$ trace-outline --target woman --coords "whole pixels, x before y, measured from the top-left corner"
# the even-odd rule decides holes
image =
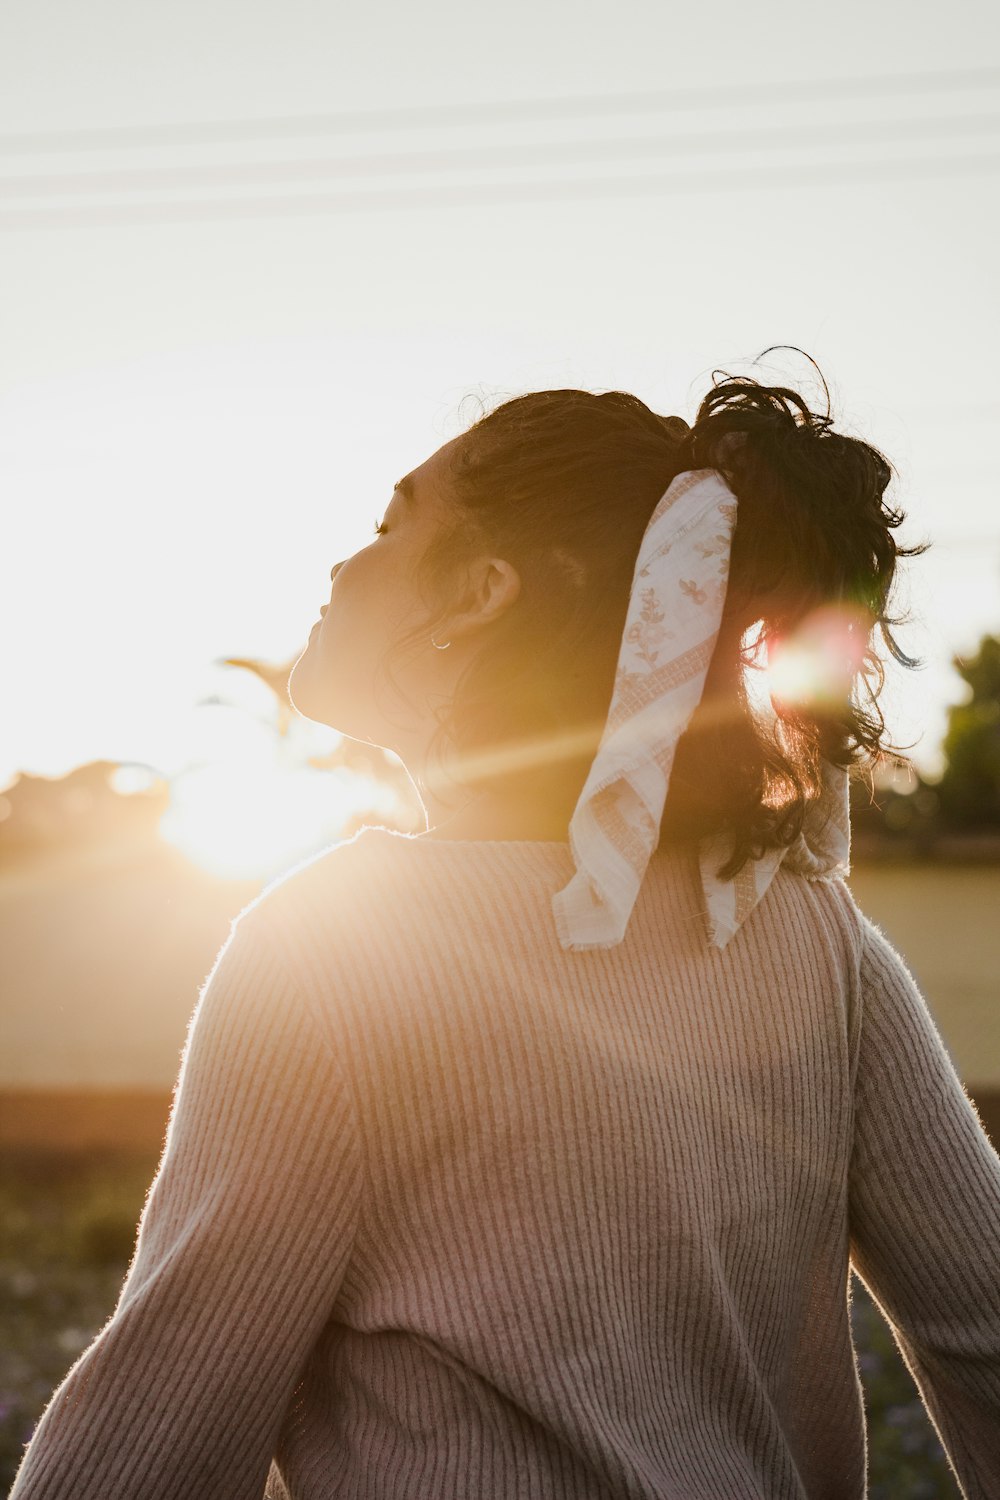
[[[865,1424],[848,1314],[851,1264],[887,1314],[966,1496],[1000,1497],[1000,1165],[907,967],[848,891],[834,805],[852,764],[881,750],[885,722],[856,699],[880,664],[868,641],[876,622],[900,662],[885,610],[899,554],[892,532],[903,518],[882,501],[892,469],[870,445],[835,433],[790,390],[727,379],[704,398],[693,428],[619,392],[546,391],[505,402],[397,484],[374,542],[334,568],[331,598],[291,676],[290,696],[301,714],[398,753],[421,793],[428,829],[415,837],[370,827],[282,876],[239,916],[200,997],[185,1051],[167,1138],[116,1312],[54,1393],[12,1491],[17,1500],[378,1496],[399,1500],[803,1497],[844,1500],[865,1496]],[[770,721],[745,686],[761,642],[786,643],[829,610],[847,624],[829,671]],[[667,609],[652,582],[670,576],[678,591]]]

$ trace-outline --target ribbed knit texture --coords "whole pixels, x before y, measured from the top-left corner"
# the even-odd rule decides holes
[[[116,1311],[53,1395],[10,1494],[21,1500],[641,1500],[853,1500],[866,1494],[865,1424],[847,1304],[850,1260],[887,1315],[967,1498],[1000,1498],[1000,1165],[909,969],[840,878],[816,882],[783,869],[724,951],[708,946],[696,861],[679,848],[653,856],[622,945],[581,954],[560,949],[549,899],[573,874],[568,843],[432,841],[369,828],[278,879],[236,919],[194,1010],[162,1157]]]

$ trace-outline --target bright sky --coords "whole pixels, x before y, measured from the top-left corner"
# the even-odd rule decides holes
[[[230,653],[282,661],[300,648],[329,590],[330,565],[367,543],[396,480],[474,417],[461,398],[550,387],[623,388],[691,421],[716,369],[795,384],[822,410],[823,396],[809,362],[788,351],[750,365],[769,345],[796,344],[817,360],[831,388],[836,426],[877,444],[898,468],[903,542],[932,538],[896,599],[915,619],[899,639],[928,666],[912,674],[890,665],[885,717],[924,771],[937,771],[946,705],[965,696],[948,658],[1000,628],[1000,507],[995,468],[1000,67],[962,83],[941,74],[1000,64],[1000,29],[994,5],[919,3],[681,7],[644,0],[612,6],[563,0],[361,6],[180,0],[156,8],[117,0],[9,0],[0,14],[0,421],[5,563],[0,602],[0,786],[17,768],[54,776],[91,757],[147,761],[169,772],[197,753],[200,697],[229,690],[231,674],[211,664]],[[522,101],[522,113],[405,120],[299,133],[291,117]],[[318,165],[339,158],[462,149],[473,154],[464,166],[372,167],[337,181]],[[258,139],[141,135],[142,127],[270,121]],[[526,104],[583,97],[612,103],[546,113]],[[910,89],[858,85],[885,76],[920,75]],[[187,169],[172,185],[150,185],[155,169]],[[111,173],[95,196],[79,177]],[[104,127],[134,130],[123,138],[87,135]]]

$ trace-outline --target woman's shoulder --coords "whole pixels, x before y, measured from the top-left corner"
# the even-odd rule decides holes
[[[318,907],[328,918],[343,906],[350,906],[361,896],[364,883],[379,867],[384,868],[404,837],[379,826],[364,825],[348,837],[326,845],[273,876],[243,911],[256,911],[264,921],[275,921]]]
[[[390,870],[400,842],[387,830],[366,825],[349,837],[327,845],[276,874],[233,920],[228,947],[253,967],[254,962],[311,992],[318,983],[324,994],[331,985],[346,995],[370,989],[376,971],[387,962],[398,966],[400,945],[389,938],[393,930]]]
[[[358,960],[367,965],[396,965],[412,961],[415,948],[425,957],[436,943],[473,943],[476,937],[492,941],[498,931],[535,930],[552,892],[564,885],[574,872],[569,843],[534,841],[491,841],[437,840],[367,824],[350,837],[324,847],[275,876],[241,914],[241,920],[261,933],[262,940],[284,946],[291,938],[299,952],[325,955],[342,970]]]
[[[458,892],[480,884],[476,872],[490,885],[503,868],[509,868],[515,879],[527,868],[536,866],[542,850],[565,849],[568,859],[568,846],[435,840],[378,825],[365,824],[349,837],[324,846],[273,877],[243,911],[243,918],[253,911],[259,923],[316,921],[327,930],[333,925],[351,926],[363,912],[366,926],[373,915],[373,902],[379,902],[387,921],[403,915],[397,901],[407,892],[418,898],[421,891],[454,886]]]
[[[352,836],[320,850],[274,877],[237,918],[243,952],[265,955],[268,969],[299,987],[326,1027],[335,1013],[337,1031],[378,1029],[390,1035],[448,1007],[451,981],[458,963],[487,983],[494,972],[498,942],[517,947],[527,965],[537,956],[548,890],[566,877],[554,845],[429,841],[381,827],[365,826]],[[561,847],[566,865],[570,860],[568,845]]]

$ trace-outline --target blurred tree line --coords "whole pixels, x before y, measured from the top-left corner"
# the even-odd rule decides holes
[[[979,834],[1000,836],[1000,636],[983,636],[975,655],[967,657],[952,656],[952,664],[971,691],[965,701],[948,709],[948,727],[942,743],[946,764],[942,777],[932,783],[901,758],[889,757],[883,769],[874,776],[874,796],[861,779],[851,781],[852,831],[871,838],[902,843],[929,850],[941,837]]]

